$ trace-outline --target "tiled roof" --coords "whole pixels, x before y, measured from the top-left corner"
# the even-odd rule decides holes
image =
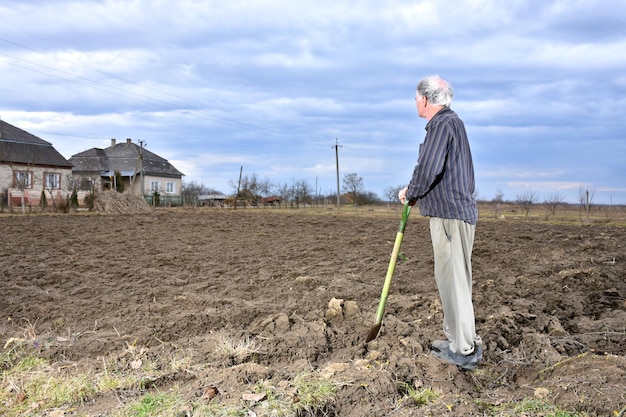
[[[0,163],[17,164],[23,164],[39,166],[70,167],[73,165],[66,159],[48,142],[23,130],[16,127],[4,121],[0,120]]]
[[[127,141],[104,149],[94,148],[88,150],[72,156],[69,160],[74,166],[73,172],[87,173],[88,172],[101,174],[109,171],[129,171],[133,172],[140,167],[138,163],[140,152],[143,154],[143,168],[145,175],[173,177],[180,177],[184,175],[179,171],[165,159],[133,143]]]

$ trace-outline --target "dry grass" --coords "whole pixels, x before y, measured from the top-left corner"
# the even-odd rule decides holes
[[[197,375],[210,366],[205,363],[195,363],[192,353],[174,349],[171,353],[156,355],[137,341],[128,344],[119,355],[102,358],[102,366],[97,369],[82,369],[77,366],[65,367],[41,358],[35,342],[43,338],[35,332],[35,326],[30,324],[23,329],[24,337],[8,339],[0,355],[0,413],[3,417],[34,416],[60,417],[70,412],[74,415],[82,416],[81,405],[87,401],[93,402],[102,397],[117,396],[118,392],[134,392],[107,414],[113,417],[148,416],[185,416],[196,415],[237,416],[313,416],[331,414],[338,384],[315,372],[297,373],[286,379],[257,381],[245,387],[244,404],[239,400],[234,402],[214,400],[205,396],[189,398],[177,385],[161,392],[160,386],[176,374],[182,372]],[[232,357],[239,363],[250,362],[260,352],[260,347],[255,341],[248,338],[238,341],[220,338],[211,357],[217,358]]]

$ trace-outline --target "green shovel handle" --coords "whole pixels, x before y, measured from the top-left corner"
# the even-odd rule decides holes
[[[411,208],[408,201],[406,201],[403,208],[399,228],[397,233],[386,276],[376,316],[376,323],[378,324],[382,323],[382,320],[394,271],[395,271],[396,262],[398,257],[407,221]]]

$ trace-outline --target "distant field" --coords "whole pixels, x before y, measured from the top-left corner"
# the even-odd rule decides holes
[[[515,220],[560,222],[570,224],[611,224],[626,226],[626,206],[620,205],[609,206],[605,205],[592,206],[589,216],[577,205],[561,205],[552,213],[546,205],[542,204],[534,205],[527,215],[523,208],[513,203],[505,203],[498,205],[492,202],[487,203],[481,202],[479,206],[479,216],[481,221],[496,220]],[[323,215],[347,215],[389,217],[399,216],[401,204],[380,204],[382,205],[353,207],[344,205],[339,209],[335,206],[315,206],[303,208],[248,208],[243,210],[267,210],[275,212],[293,212],[293,210],[299,210],[305,213]],[[419,213],[419,209],[415,208],[414,213]]]

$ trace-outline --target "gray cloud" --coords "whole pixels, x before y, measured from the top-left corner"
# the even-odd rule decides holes
[[[543,195],[564,188],[573,203],[581,183],[599,190],[595,198],[626,203],[624,160],[626,69],[625,5],[616,4],[604,9],[601,1],[468,1],[450,2],[426,1],[322,1],[313,3],[282,1],[119,1],[41,2],[4,1],[0,8],[5,23],[0,44],[0,93],[4,99],[0,117],[51,141],[66,157],[92,146],[107,147],[111,137],[145,139],[151,150],[178,163],[188,176],[225,191],[243,164],[246,170],[282,183],[294,179],[318,180],[324,190],[335,187],[333,143],[339,137],[343,173],[356,172],[365,178],[366,188],[382,195],[383,188],[409,181],[425,122],[416,116],[413,98],[416,81],[422,76],[436,72],[452,81],[455,88],[454,109],[462,116],[470,132],[481,198],[492,198],[500,188],[508,199],[529,188]]]

